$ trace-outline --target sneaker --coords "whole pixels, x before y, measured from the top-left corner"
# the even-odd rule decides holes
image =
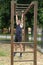
[[[20,53],[20,57],[22,57],[22,53]]]

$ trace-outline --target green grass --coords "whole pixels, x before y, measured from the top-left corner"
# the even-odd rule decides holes
[[[11,32],[10,34],[8,33],[4,34],[6,33],[0,33],[0,35],[11,35]]]
[[[37,37],[41,37],[43,35],[37,35]]]
[[[6,41],[10,41],[10,39],[4,38],[0,38],[0,41],[3,41],[1,40]]]
[[[0,35],[10,35],[12,34],[8,34],[6,33],[7,34],[1,33],[0,33]]]
[[[0,63],[0,65],[5,65],[2,63]]]
[[[0,56],[7,56],[7,53],[4,51],[0,51]]]
[[[37,44],[41,44],[42,42],[41,41],[37,41]]]
[[[10,44],[0,44],[0,56],[10,56],[11,52],[11,49]]]

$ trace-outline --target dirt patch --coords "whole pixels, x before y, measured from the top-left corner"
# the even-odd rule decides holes
[[[1,51],[5,52],[5,53],[4,57],[3,55],[0,55],[0,65],[11,65],[11,45],[9,44],[1,44],[0,42],[0,53]],[[20,54],[18,52],[14,58],[16,60],[21,60],[22,59],[23,60],[28,59],[33,60],[33,56],[34,57],[32,53],[31,54],[29,53],[23,53],[23,55],[21,59],[19,56]],[[37,51],[37,65],[43,65],[43,54],[41,54],[41,53]],[[33,62],[14,62],[14,65],[33,65]],[[27,47],[26,46],[26,51],[33,51],[33,48]]]

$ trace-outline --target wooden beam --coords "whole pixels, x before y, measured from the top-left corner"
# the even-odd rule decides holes
[[[17,6],[29,6],[29,4],[17,4]]]
[[[34,6],[34,2],[32,2],[28,7],[24,13],[24,14],[28,14],[27,13],[30,9],[30,8]]]
[[[16,9],[26,9],[28,7],[16,7]]]
[[[14,60],[14,62],[33,62],[35,60]]]
[[[13,65],[13,33],[14,21],[14,1],[11,1],[11,65]]]
[[[23,15],[23,22],[24,26],[23,24],[24,28],[24,41],[25,43],[25,15]],[[25,45],[24,43],[23,50],[25,51]]]
[[[21,44],[19,43],[24,44],[33,44],[33,42],[12,42],[15,44]]]
[[[38,6],[37,8],[38,4],[37,6],[37,1],[35,1],[34,4],[34,65],[37,65],[37,14]]]
[[[17,51],[13,53],[33,53],[33,51],[22,51],[24,52],[19,51],[21,52]]]
[[[24,10],[26,9],[16,9],[16,11],[20,11]],[[19,13],[20,13],[21,12],[19,12]]]
[[[14,3],[14,15],[16,15],[16,3]]]

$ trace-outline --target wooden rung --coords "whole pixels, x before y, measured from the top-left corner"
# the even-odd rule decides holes
[[[19,11],[24,10],[26,9],[16,9],[16,11]]]
[[[16,7],[16,9],[26,9],[28,7]]]
[[[29,6],[29,4],[17,4],[17,6]]]
[[[35,53],[32,51],[27,51],[19,52],[21,51],[17,51],[13,53]]]
[[[33,42],[12,42],[15,44],[20,44],[18,43],[25,44],[33,44]]]
[[[14,62],[33,62],[35,60],[14,60]]]

